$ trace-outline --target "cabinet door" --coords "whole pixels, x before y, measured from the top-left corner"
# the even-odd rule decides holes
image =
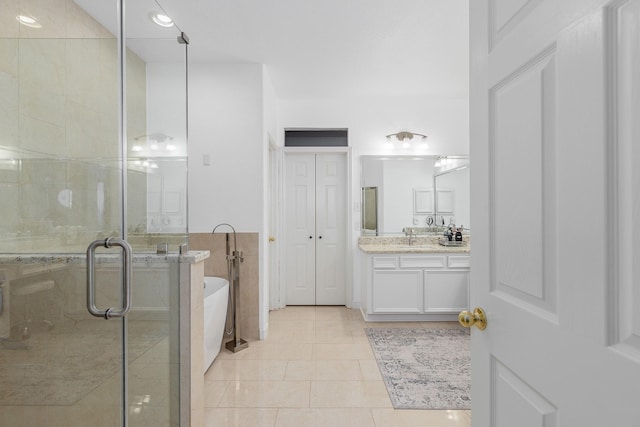
[[[425,280],[424,303],[425,312],[450,313],[457,313],[462,310],[468,309],[469,303],[469,271],[425,271],[424,280]]]
[[[423,290],[421,270],[374,270],[372,284],[372,313],[422,313],[422,296]]]

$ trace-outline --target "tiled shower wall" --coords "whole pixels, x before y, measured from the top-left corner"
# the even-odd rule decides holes
[[[249,233],[237,232],[236,237],[238,250],[243,252],[244,260],[240,265],[240,291],[238,317],[241,330],[241,338],[248,340],[259,340],[259,233]],[[226,232],[216,232],[216,234],[206,233],[189,233],[189,245],[191,250],[210,250],[211,256],[205,262],[205,276],[215,276],[228,278],[226,255]],[[230,251],[233,251],[233,234],[229,234]]]
[[[100,233],[109,234],[120,226],[120,195],[118,125],[118,89],[117,42],[114,36],[76,5],[73,0],[15,0],[2,3],[0,17],[0,89],[2,96],[0,107],[0,197],[7,202],[0,209],[3,220],[0,226],[0,252],[48,251],[73,246],[77,238],[85,244]],[[130,138],[146,134],[146,65],[136,54],[127,51],[127,132]],[[146,224],[146,174],[129,170],[129,224]],[[36,14],[43,27],[35,29],[20,25],[15,16],[26,11]]]

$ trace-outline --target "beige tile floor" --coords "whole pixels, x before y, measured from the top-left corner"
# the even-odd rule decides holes
[[[394,410],[381,377],[364,331],[364,327],[458,327],[453,322],[393,323],[367,323],[363,321],[360,312],[342,307],[288,307],[270,314],[268,340],[250,342],[249,348],[235,354],[224,349],[205,375],[205,407],[206,427],[288,427],[375,427],[417,426],[426,427],[470,427],[471,411]]]

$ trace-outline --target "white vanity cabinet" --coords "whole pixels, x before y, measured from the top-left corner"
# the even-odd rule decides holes
[[[469,308],[469,253],[394,254],[364,253],[364,258],[362,275],[364,279],[362,312],[366,321],[428,321],[457,320],[458,313]]]

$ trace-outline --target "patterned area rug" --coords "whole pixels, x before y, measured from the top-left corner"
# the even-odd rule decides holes
[[[470,392],[470,365],[471,359],[469,330],[454,329],[402,328],[364,328],[368,337],[394,408],[399,409],[471,409]]]

